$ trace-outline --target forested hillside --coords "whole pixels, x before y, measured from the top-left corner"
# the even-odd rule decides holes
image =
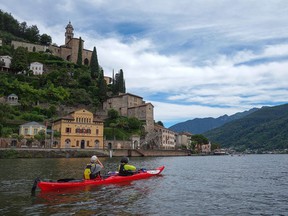
[[[272,107],[264,107],[242,118],[228,123],[222,126],[204,133],[205,136],[209,138],[210,141],[215,142],[219,144],[223,147],[232,147],[239,150],[250,149],[270,150],[281,149],[288,149],[288,104]]]
[[[47,52],[28,52],[25,48],[21,47],[15,49],[11,44],[11,40],[18,40],[41,44],[48,44],[52,42],[51,37],[45,34],[40,35],[36,25],[27,26],[26,22],[20,23],[11,15],[0,10],[0,37],[2,40],[2,46],[0,46],[0,56],[8,56],[12,57],[11,63],[9,71],[0,71],[0,109],[0,137],[9,137],[12,133],[17,134],[19,129],[19,125],[31,121],[42,123],[61,116],[60,111],[66,107],[78,109],[79,107],[88,109],[94,113],[102,108],[102,103],[109,97],[126,92],[123,69],[119,70],[112,79],[112,83],[105,83],[103,68],[99,65],[96,47],[93,50],[90,66],[82,65],[81,62],[76,64],[66,61]],[[134,119],[125,119],[118,117],[113,119],[112,123],[117,124],[117,121],[122,121],[123,128],[129,126],[130,130],[135,124],[139,130],[138,122]],[[31,62],[41,62],[44,66],[44,71],[43,75],[34,75],[29,66]],[[4,103],[6,97],[11,94],[16,94],[19,99],[19,106],[10,106]],[[123,121],[127,123],[124,126]]]

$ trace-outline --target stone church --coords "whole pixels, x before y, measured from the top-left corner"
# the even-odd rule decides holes
[[[50,54],[60,57],[65,60],[75,63],[77,63],[78,53],[79,48],[80,38],[74,38],[74,29],[70,21],[69,22],[65,29],[66,29],[65,34],[65,44],[60,46],[52,45],[46,46],[29,43],[17,41],[12,41],[11,44],[15,49],[18,47],[25,47],[30,52],[45,52],[48,50],[52,53]],[[85,40],[81,39],[82,47],[82,64],[85,65],[90,65],[91,58],[92,54],[91,50],[84,49],[84,41]]]

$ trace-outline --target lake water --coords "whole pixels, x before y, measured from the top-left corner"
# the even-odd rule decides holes
[[[34,159],[0,159],[1,166],[0,189],[0,215],[124,215],[230,215],[288,215],[288,155],[245,155],[243,156],[207,156],[171,157],[131,158],[131,162],[138,167],[152,168],[165,165],[165,169],[162,176],[154,177],[149,179],[136,181],[124,184],[98,186],[77,190],[54,192],[42,192],[37,188],[35,196],[31,196],[31,188],[35,178],[39,176],[46,179],[75,178],[81,178],[85,164],[89,162],[89,158]],[[120,158],[100,158],[106,167],[103,173],[116,169]]]

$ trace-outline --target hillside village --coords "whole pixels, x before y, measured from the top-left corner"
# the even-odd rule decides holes
[[[61,113],[65,114],[44,122],[29,122],[19,125],[19,135],[21,139],[10,138],[2,139],[0,145],[2,147],[39,148],[72,149],[159,149],[164,150],[191,149],[191,133],[184,132],[176,133],[155,122],[154,117],[154,107],[152,103],[144,101],[142,97],[131,93],[121,92],[117,95],[111,96],[107,99],[103,101],[101,110],[94,111],[84,108],[67,108]],[[77,63],[79,52],[79,47],[81,47],[82,65],[90,66],[93,51],[84,48],[84,40],[80,38],[74,38],[74,29],[70,21],[65,28],[65,44],[60,46],[52,45],[47,46],[19,41],[11,41],[11,45],[15,50],[19,47],[23,47],[29,52],[48,52],[52,55],[59,57],[68,62]],[[109,137],[105,133],[105,128],[104,124],[108,117],[111,110],[117,111],[120,116],[131,118],[136,118],[142,122],[144,131],[141,135],[136,133],[125,139],[115,139],[115,134]],[[29,68],[34,76],[41,76],[46,73],[50,73],[45,64],[38,62],[31,62]],[[14,92],[10,92],[9,95],[4,95],[0,100],[2,104],[7,104],[11,106],[17,106],[21,105],[21,99]],[[12,56],[0,56],[1,63],[1,73],[11,73],[10,67]],[[211,144],[207,141],[206,143],[196,144],[193,147],[196,152],[207,153],[211,153]],[[113,81],[114,77],[104,76],[106,84],[109,85]],[[114,130],[118,125],[116,124],[109,124],[114,134]],[[44,138],[40,139],[35,139],[40,134],[44,134]],[[2,46],[2,40],[0,40],[0,46]]]

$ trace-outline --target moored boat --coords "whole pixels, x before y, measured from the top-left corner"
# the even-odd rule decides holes
[[[32,189],[32,193],[36,191],[37,186],[43,191],[57,190],[81,187],[92,185],[99,185],[112,184],[124,182],[137,180],[149,178],[153,176],[159,175],[164,169],[166,167],[162,166],[157,168],[149,170],[140,170],[139,172],[132,175],[126,176],[121,176],[116,173],[110,175],[105,177],[101,177],[94,179],[90,180],[80,179],[63,179],[52,181],[54,180],[44,180],[38,179],[40,178],[35,179]]]

